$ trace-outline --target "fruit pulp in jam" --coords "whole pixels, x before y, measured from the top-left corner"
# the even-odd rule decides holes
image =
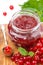
[[[33,27],[34,29],[38,24],[37,20],[33,17],[32,16],[24,15],[20,15],[22,16],[18,16],[15,20],[14,18],[13,22],[11,20],[10,23],[9,22],[8,27],[9,33],[13,41],[16,42],[17,45],[22,46],[28,46],[33,44],[40,38],[40,34],[39,29],[38,27],[37,29],[33,31]],[[14,27],[15,25],[16,29]],[[13,23],[13,25],[11,24]],[[24,31],[25,31],[25,32],[24,33]],[[34,32],[31,32],[32,31]]]

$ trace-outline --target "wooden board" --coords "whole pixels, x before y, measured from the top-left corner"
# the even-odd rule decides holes
[[[4,42],[5,42],[4,39],[3,34],[1,29],[1,25],[0,27],[0,65],[17,65],[13,62],[12,62],[10,58],[6,57],[5,56],[3,52],[3,50],[2,50],[5,45]],[[12,42],[9,36],[7,28],[7,25],[5,25],[5,28],[7,40],[9,46],[11,46],[14,51],[14,53],[17,53],[18,52],[17,48],[14,43],[15,42]]]

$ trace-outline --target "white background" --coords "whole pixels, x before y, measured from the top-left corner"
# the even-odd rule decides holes
[[[0,24],[8,24],[9,22],[9,21],[14,13],[21,9],[19,5],[20,4],[22,4],[28,0],[0,0]],[[12,5],[14,6],[14,9],[12,10],[9,9],[9,6]],[[4,17],[3,12],[7,12],[7,15],[5,16]]]

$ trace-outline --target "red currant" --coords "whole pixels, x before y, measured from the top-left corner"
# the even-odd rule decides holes
[[[7,56],[11,56],[13,52],[12,53],[12,48],[10,46],[6,46],[3,50],[5,55]]]
[[[20,59],[24,61],[23,57],[20,57]]]
[[[43,63],[43,58],[40,59],[41,63]]]
[[[18,61],[18,65],[24,65],[24,64],[23,60],[19,59]]]
[[[3,15],[6,16],[7,14],[7,12],[3,12]]]
[[[29,51],[33,51],[33,50],[32,46],[29,50]]]
[[[24,56],[23,59],[24,62],[29,61],[33,60],[32,59],[30,56]]]
[[[18,59],[16,57],[14,61],[16,62],[14,63],[18,63]]]
[[[32,65],[37,65],[37,61],[33,60],[32,63]]]
[[[27,57],[25,55],[23,58],[24,62],[28,61],[27,60]]]
[[[33,49],[33,50],[35,53],[37,49],[36,45]]]
[[[32,64],[28,61],[24,64],[29,65],[30,65]]]
[[[40,50],[40,51],[43,55],[43,46]]]
[[[31,61],[32,59],[32,57],[31,56],[27,56],[27,61]]]
[[[11,58],[12,61],[15,61],[15,56],[14,54]]]
[[[29,50],[30,51],[31,51],[35,52],[37,49],[37,47],[35,45],[34,47],[30,47]]]
[[[13,7],[15,6],[11,5],[9,6],[10,10],[13,10],[15,8]]]
[[[39,43],[37,43],[36,47],[38,48],[36,49],[40,49],[42,46],[42,45],[39,41]]]
[[[19,54],[21,53],[17,53],[16,55],[15,53],[15,58],[19,59],[21,55]]]
[[[39,62],[40,58],[39,59],[39,55],[35,55],[34,58],[35,61]]]

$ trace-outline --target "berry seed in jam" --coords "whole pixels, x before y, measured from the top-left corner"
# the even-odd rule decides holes
[[[39,30],[39,26],[40,26],[40,20],[39,19],[38,16],[36,16],[36,15],[29,11],[29,12],[27,11],[25,12],[24,10],[24,14],[23,11],[22,12],[21,11],[17,13],[14,14],[8,25],[8,31],[9,31],[9,33],[12,40],[16,43],[16,45],[18,45],[18,46],[22,46],[22,47],[29,47],[30,45],[33,45],[34,43],[36,43],[37,40],[40,38],[40,30]],[[27,12],[28,14],[25,13]],[[21,13],[22,13],[22,14]],[[31,14],[30,13],[31,13]]]

